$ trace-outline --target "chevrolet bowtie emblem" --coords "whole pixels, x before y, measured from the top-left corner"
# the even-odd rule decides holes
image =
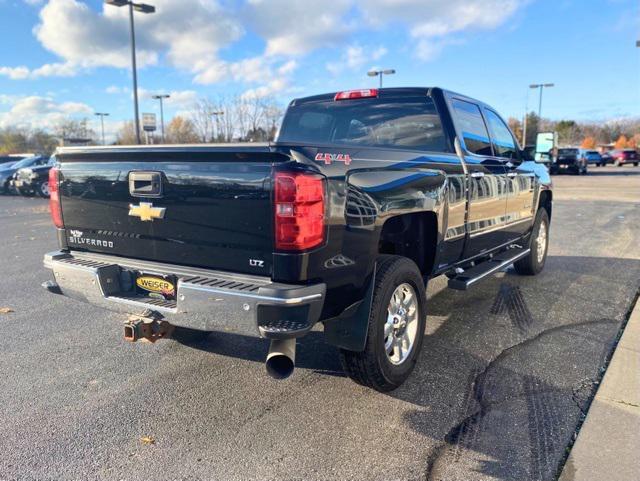
[[[129,216],[139,217],[141,221],[151,221],[154,219],[160,219],[164,218],[166,208],[162,207],[153,207],[153,203],[141,202],[138,206],[130,204]]]

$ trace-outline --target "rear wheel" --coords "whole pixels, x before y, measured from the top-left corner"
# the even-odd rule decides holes
[[[390,391],[397,388],[408,378],[414,367],[421,349],[426,321],[426,296],[424,283],[420,271],[414,262],[406,258],[398,256],[381,256],[377,265],[372,304],[369,316],[369,323],[365,348],[362,352],[340,350],[341,363],[347,375],[355,382],[382,392]]]
[[[537,214],[531,236],[530,245],[530,253],[522,259],[514,263],[514,267],[517,273],[523,275],[537,275],[543,270],[546,260],[548,250],[549,234],[549,217],[545,208],[540,208]]]

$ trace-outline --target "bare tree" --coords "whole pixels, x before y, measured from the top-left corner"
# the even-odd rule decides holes
[[[192,107],[189,116],[201,142],[231,142],[235,140],[246,141],[261,141],[272,140],[276,133],[284,111],[273,98],[253,96],[249,97],[237,95],[230,98],[222,96],[214,98],[200,98]]]
[[[214,102],[208,98],[199,98],[192,107],[190,114],[190,118],[201,141],[202,142],[210,142],[214,137],[214,123],[212,118],[213,112],[215,112]]]
[[[132,145],[137,144],[137,138],[133,121],[129,121],[124,123],[123,123],[116,136],[116,144],[123,145]]]

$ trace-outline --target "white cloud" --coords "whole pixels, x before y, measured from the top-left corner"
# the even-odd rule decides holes
[[[267,55],[304,55],[317,48],[334,45],[338,45],[353,28],[347,21],[345,17],[351,6],[351,0],[313,1],[305,0],[248,0],[248,15],[254,28],[265,40],[267,44],[266,51]]]
[[[364,70],[364,66],[368,63],[378,61],[387,54],[387,49],[382,46],[375,48],[366,48],[356,44],[348,47],[339,61],[327,63],[326,67],[333,75],[339,75],[346,70],[356,71],[357,70]]]
[[[501,25],[529,0],[484,0],[480,1],[464,0],[367,0],[358,3],[359,8],[365,18],[371,25],[378,26],[386,25],[392,22],[399,22],[408,26],[410,34],[414,38],[422,40],[435,39],[444,39],[453,34],[468,30],[474,30],[493,29]],[[424,42],[418,45],[418,56],[429,59],[447,43],[439,42]]]
[[[94,112],[89,106],[83,103],[75,102],[57,102],[48,97],[34,96],[14,98],[8,102],[11,106],[10,110],[4,112],[0,112],[0,127],[17,126],[22,126],[46,129],[51,128],[61,121],[70,117],[85,117],[90,115]]]
[[[148,15],[136,13],[137,56],[140,68],[165,62],[182,71],[192,73],[194,83],[206,85],[226,81],[249,85],[259,85],[252,90],[271,91],[288,83],[298,65],[296,58],[307,55],[318,48],[339,47],[348,42],[350,35],[377,29],[408,38],[416,56],[423,60],[433,59],[448,45],[459,41],[455,37],[466,31],[495,29],[514,15],[528,0],[334,0],[328,2],[301,0],[245,0],[234,2],[227,0],[155,0],[156,13]],[[82,71],[97,67],[130,68],[130,50],[127,9],[103,4],[99,12],[79,0],[47,0],[42,6],[34,33],[44,48],[58,57],[59,61],[32,68],[25,66],[0,66],[0,75],[19,80],[55,76],[72,76]],[[383,46],[376,49],[352,43],[343,52],[339,59],[327,64],[327,69],[335,74],[345,70],[357,71],[370,66],[388,53]],[[225,60],[221,54],[222,50],[238,41],[244,34],[243,24],[264,40],[264,52],[244,58]],[[23,0],[37,5],[42,0]]]
[[[167,93],[170,97],[163,100],[165,106],[169,106],[175,108],[191,108],[198,98],[198,93],[194,90],[184,90],[178,91],[176,90],[168,92],[160,92],[150,91],[139,87],[138,92],[139,98],[142,100],[153,100],[157,103],[157,99],[153,99],[154,95],[162,93],[163,94]]]
[[[286,90],[290,89],[290,83],[285,79],[280,78],[272,80],[263,86],[250,89],[244,92],[241,96],[243,99],[260,98],[271,97]]]
[[[11,79],[16,80],[31,79],[45,77],[58,76],[67,77],[74,76],[77,72],[77,67],[72,64],[66,62],[64,63],[55,63],[45,64],[37,68],[32,70],[24,66],[14,67],[0,67],[0,75],[9,77]]]
[[[9,77],[10,79],[17,80],[28,78],[30,74],[29,68],[22,66],[18,67],[0,67],[0,75],[3,76]]]
[[[129,89],[125,87],[115,86],[117,85],[110,85],[112,86],[108,86],[105,90],[106,93],[111,94],[120,94],[125,93],[129,91]]]
[[[49,0],[40,11],[40,22],[34,29],[34,33],[44,48],[61,58],[62,62],[47,64],[32,70],[25,67],[0,67],[0,74],[15,79],[20,79],[50,76],[73,76],[82,68],[105,66],[127,69],[130,65],[129,25],[127,9],[103,4],[103,12],[97,12],[78,0]],[[173,66],[185,70],[195,71],[197,65],[203,65],[216,60],[219,49],[238,39],[243,34],[240,24],[214,0],[155,0],[156,14],[136,14],[136,49],[138,65],[142,67],[157,64],[161,55],[165,56]]]

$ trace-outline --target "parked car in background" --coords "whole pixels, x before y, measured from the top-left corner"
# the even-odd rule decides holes
[[[589,165],[604,166],[601,154],[597,150],[584,149],[580,149],[580,157],[581,161],[586,162],[587,166]]]
[[[49,198],[49,187],[48,183],[49,173],[56,161],[55,156],[51,156],[46,164],[32,167],[26,167],[19,170],[14,174],[11,184],[17,193],[27,196],[37,195],[44,198]]]
[[[601,152],[602,164],[604,166],[613,163],[613,159],[610,152],[603,152],[602,154]]]
[[[550,174],[567,173],[572,173],[576,175],[587,173],[587,162],[580,156],[580,149],[576,148],[559,148],[557,157],[556,157],[550,167]]]
[[[48,162],[49,158],[45,156],[36,155],[38,156],[28,157],[7,166],[0,166],[0,193],[12,193],[12,187],[10,183],[15,173],[22,168],[42,165]]]
[[[13,154],[9,155],[4,155],[0,156],[0,168],[7,167],[27,157],[33,155],[19,154]]]
[[[637,151],[634,149],[619,149],[611,151],[611,155],[613,160],[614,165],[618,166],[622,166],[629,163],[633,163],[634,166],[638,166],[640,161],[638,155]]]

